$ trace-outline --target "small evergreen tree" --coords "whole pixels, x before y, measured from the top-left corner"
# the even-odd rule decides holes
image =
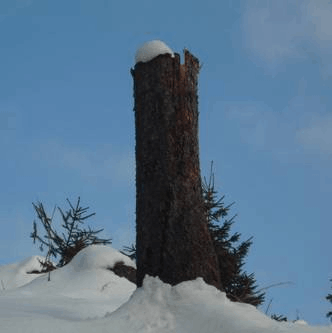
[[[332,302],[332,294],[328,294],[328,296],[326,296],[326,298],[331,304]],[[326,315],[329,319],[330,317],[331,322],[332,320],[332,311],[329,311]],[[332,279],[329,280],[332,282]]]
[[[122,253],[128,256],[130,259],[135,260],[136,260],[136,246],[137,245],[133,244],[130,246],[125,246],[123,247],[123,251],[119,251]]]
[[[50,257],[60,257],[59,263],[56,265],[59,267],[66,265],[79,251],[91,244],[111,244],[111,239],[99,239],[96,235],[104,230],[102,229],[95,231],[90,228],[85,229],[80,226],[85,222],[85,220],[96,214],[94,213],[86,215],[86,213],[89,207],[83,208],[80,205],[80,197],[79,197],[75,208],[67,198],[70,208],[68,211],[64,212],[58,207],[60,213],[63,221],[62,227],[65,231],[60,234],[55,230],[52,224],[55,208],[54,210],[51,219],[47,214],[42,203],[33,204],[36,213],[47,234],[41,237],[38,234],[36,221],[33,222],[33,231],[30,235],[34,244],[37,240],[40,244],[40,249],[42,252],[45,246],[48,249],[46,259],[42,264],[45,269],[50,265]]]
[[[208,226],[218,259],[220,271],[220,276],[222,284],[222,290],[226,292],[228,298],[235,301],[251,304],[255,306],[261,305],[264,301],[265,293],[257,289],[255,278],[253,273],[249,274],[243,271],[244,260],[247,255],[249,248],[252,243],[252,237],[238,245],[241,234],[237,233],[230,235],[230,229],[235,220],[236,215],[229,219],[226,218],[233,203],[227,206],[223,202],[225,195],[218,199],[214,186],[214,176],[212,169],[213,164],[211,163],[211,173],[208,181],[204,178],[202,185],[202,189],[206,210]],[[134,243],[133,245],[123,247],[123,253],[134,259],[136,258],[136,247]],[[223,225],[219,224],[219,219],[223,219]]]
[[[226,293],[228,298],[232,300],[251,304],[257,306],[264,302],[265,293],[257,290],[254,273],[248,274],[243,271],[244,260],[247,255],[252,242],[252,237],[238,244],[241,235],[238,233],[230,234],[230,229],[234,222],[236,215],[227,220],[227,218],[230,208],[234,203],[227,206],[223,203],[224,196],[218,198],[214,185],[214,175],[212,171],[213,162],[211,165],[211,171],[208,181],[205,177],[203,183],[203,196],[206,208],[207,220],[208,225],[218,258],[220,274],[223,289]],[[221,226],[218,220],[223,219],[223,223]]]

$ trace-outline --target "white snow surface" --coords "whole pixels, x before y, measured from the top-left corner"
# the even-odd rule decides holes
[[[153,40],[148,42],[147,42],[140,47],[137,51],[135,57],[135,61],[136,63],[141,62],[147,62],[151,60],[161,54],[171,54],[174,58],[174,54],[172,50],[163,42],[159,40]]]
[[[28,273],[35,270],[38,271],[42,271],[42,266],[39,261],[40,260],[44,262],[45,258],[41,256],[33,256],[18,263],[10,264],[4,266],[0,266],[0,290],[5,289],[10,289],[19,287],[26,284],[34,279],[36,275],[34,274],[30,274]]]
[[[0,266],[0,280],[4,281],[0,293],[0,332],[13,333],[59,333],[79,332],[84,333],[117,333],[121,332],[130,333],[270,333],[332,333],[332,326],[311,327],[303,322],[295,323],[274,321],[251,305],[232,302],[221,292],[214,287],[205,284],[202,278],[181,283],[173,287],[160,281],[157,277],[145,277],[143,287],[136,289],[135,285],[124,278],[120,278],[107,268],[114,266],[115,262],[123,260],[125,264],[135,267],[134,263],[128,258],[109,246],[94,245],[86,248],[79,252],[68,265],[51,272],[51,281],[47,280],[47,274],[28,274],[26,273],[38,267],[38,257],[32,257],[20,263]],[[11,280],[20,282],[10,284]]]

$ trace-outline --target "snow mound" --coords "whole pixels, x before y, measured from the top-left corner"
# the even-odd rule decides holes
[[[88,285],[90,277],[96,275],[96,271],[101,271],[98,278],[93,278],[96,283],[96,289],[101,288],[100,284],[105,284],[108,279],[115,274],[108,269],[112,269],[117,262],[122,262],[124,265],[136,268],[135,263],[127,256],[109,246],[99,245],[91,245],[82,250],[65,266],[56,270],[51,272],[51,280],[48,284],[48,273],[38,274],[29,274],[30,272],[43,270],[39,260],[43,261],[46,259],[41,256],[32,256],[18,263],[0,266],[0,291],[4,291],[12,289],[21,288],[21,290],[35,290],[43,285],[48,292],[53,288],[57,289],[59,283],[59,290],[76,290],[73,276],[81,275],[82,283],[84,279]],[[128,288],[132,291],[134,285],[126,279],[125,284],[129,284]],[[65,286],[61,286],[63,279],[67,281]],[[117,276],[113,280],[124,279]],[[86,271],[88,274],[80,274]]]
[[[98,269],[99,268],[103,269],[108,268],[113,268],[116,262],[122,262],[126,265],[131,267],[136,268],[136,266],[132,260],[127,256],[112,248],[112,247],[101,245],[90,245],[82,250],[74,257],[70,263],[71,268],[77,272],[81,271]]]
[[[294,324],[301,325],[308,325],[308,323],[306,321],[302,320],[298,320],[294,321]]]
[[[143,333],[147,332],[160,333],[196,333],[200,332],[209,333],[219,332],[224,333],[271,333],[275,332],[300,333],[331,333],[329,328],[308,327],[291,323],[283,323],[275,321],[258,310],[254,306],[230,301],[225,294],[214,287],[206,284],[202,278],[181,283],[175,286],[165,284],[156,277],[146,276],[143,282],[143,286],[135,291],[130,300],[113,313],[105,315],[112,324],[108,327],[116,327],[117,331]]]
[[[111,247],[102,245],[91,245],[81,250],[67,265],[50,272],[50,281],[48,281],[48,274],[41,274],[31,282],[21,287],[20,291],[25,294],[32,295],[38,294],[51,295],[64,295],[72,297],[82,297],[87,298],[92,297],[106,297],[120,295],[122,300],[119,305],[123,303],[136,288],[136,285],[124,278],[119,277],[111,270],[117,262],[123,262],[125,265],[136,268],[134,262],[129,258]],[[121,297],[125,294],[125,298]]]
[[[154,40],[147,42],[140,47],[137,51],[135,57],[135,61],[136,63],[141,62],[147,62],[151,60],[159,55],[164,54],[171,54],[174,58],[174,54],[172,50],[163,42],[159,40]]]
[[[18,263],[0,266],[0,279],[1,281],[0,290],[8,290],[17,288],[22,286],[28,283],[36,278],[39,274],[29,274],[30,272],[35,271],[42,271],[42,266],[39,261],[43,261],[46,259],[41,256],[32,256]]]
[[[6,289],[1,292],[0,303],[0,321],[11,313],[17,313],[23,317],[33,315],[42,316],[46,313],[50,313],[52,317],[78,320],[92,318],[102,318],[109,312],[115,310],[127,301],[136,288],[136,285],[125,278],[120,277],[110,270],[117,262],[122,261],[126,266],[136,267],[132,260],[111,247],[100,245],[91,245],[82,250],[66,265],[49,273],[37,274],[27,274],[33,277],[18,285],[18,288]],[[32,257],[16,265],[15,275],[17,279],[24,278],[28,269],[37,268],[34,259],[39,257]],[[9,279],[8,270],[15,265],[6,265],[8,274],[3,274],[0,279]],[[20,299],[19,305],[16,299]],[[0,332],[2,332],[1,323]]]
[[[275,321],[258,310],[254,306],[230,301],[225,294],[214,287],[206,284],[202,278],[191,281],[186,281],[174,286],[162,282],[159,278],[146,276],[141,288],[136,289],[136,285],[114,274],[108,267],[112,267],[119,259],[127,265],[135,266],[130,259],[108,246],[95,245],[86,248],[79,252],[70,263],[51,272],[49,282],[47,274],[30,274],[38,277],[29,283],[19,288],[1,291],[0,304],[0,332],[13,333],[21,332],[30,333],[70,333],[75,332],[88,333],[92,332],[99,333],[103,332],[116,333],[120,332],[133,333],[287,333],[332,333],[332,327],[312,327],[301,320],[295,323]],[[0,279],[9,281],[11,277],[26,276],[28,271],[38,268],[38,256],[27,259],[19,264],[0,267]]]

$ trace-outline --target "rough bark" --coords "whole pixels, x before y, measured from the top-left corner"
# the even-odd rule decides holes
[[[199,60],[185,50],[185,63],[180,65],[180,56],[176,53],[173,58],[170,54],[160,55],[147,63],[138,62],[132,72],[134,84],[136,139],[136,209],[137,285],[141,287],[144,275],[157,276],[163,281],[172,285],[201,276],[208,283],[220,288],[217,259],[207,226],[202,193],[199,159],[198,130],[198,111],[197,78],[199,70]]]

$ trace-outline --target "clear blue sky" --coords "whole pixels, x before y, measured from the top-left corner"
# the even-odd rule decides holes
[[[298,315],[313,324],[327,324],[326,313],[331,307],[324,298],[331,291],[329,280],[332,276],[331,256],[332,132],[332,54],[332,5],[326,0],[280,0],[170,1],[2,0],[0,4],[0,153],[0,203],[0,264],[14,262],[40,252],[29,237],[35,215],[31,202],[42,201],[50,213],[55,204],[67,209],[66,197],[74,203],[79,195],[83,206],[89,206],[98,214],[89,223],[94,228],[105,228],[104,236],[113,238],[114,247],[131,244],[135,236],[135,187],[133,85],[130,68],[134,66],[135,51],[143,42],[159,38],[180,54],[186,46],[202,63],[199,88],[200,114],[200,148],[202,175],[208,175],[210,161],[214,160],[217,187],[228,203],[236,201],[230,213],[238,214],[233,230],[242,233],[242,240],[255,236],[245,269],[255,273],[260,288],[275,283],[290,281],[294,284],[269,289],[263,311],[272,298],[270,312],[287,315],[292,320]]]

